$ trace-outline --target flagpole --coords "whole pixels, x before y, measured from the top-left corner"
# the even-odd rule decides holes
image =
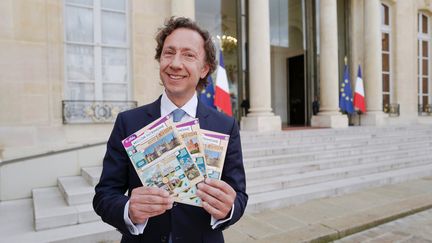
[[[358,109],[357,113],[359,117],[359,126],[361,126],[361,116],[362,112],[359,110]]]

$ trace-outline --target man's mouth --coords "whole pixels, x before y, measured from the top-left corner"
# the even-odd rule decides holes
[[[169,77],[174,80],[179,80],[186,77],[187,76],[179,75],[168,74]]]

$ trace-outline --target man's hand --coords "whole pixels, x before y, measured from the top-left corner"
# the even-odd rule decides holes
[[[224,181],[220,180],[211,179],[207,178],[203,183],[198,183],[198,188],[197,195],[202,199],[203,203],[203,208],[217,220],[223,219],[227,217],[231,209],[233,204],[236,197],[236,193],[232,187]]]
[[[167,210],[172,208],[173,204],[173,198],[169,196],[168,192],[160,188],[152,187],[141,187],[133,188],[129,202],[129,207],[128,211],[131,221],[135,224],[141,224],[145,223],[148,218],[162,214]]]

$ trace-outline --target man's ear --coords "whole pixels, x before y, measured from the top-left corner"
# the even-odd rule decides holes
[[[208,74],[209,70],[209,68],[210,68],[208,64],[205,64],[202,69],[201,72],[201,73],[200,77],[203,78]]]

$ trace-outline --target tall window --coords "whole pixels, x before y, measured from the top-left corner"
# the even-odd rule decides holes
[[[200,26],[209,31],[216,44],[216,48],[222,51],[227,75],[233,115],[238,119],[241,117],[240,105],[242,101],[240,92],[242,83],[241,80],[242,71],[241,62],[241,54],[239,50],[237,41],[240,45],[241,41],[238,42],[241,32],[239,32],[240,26],[238,15],[240,10],[237,8],[239,1],[225,0],[195,0],[195,8],[196,20]]]
[[[390,103],[392,98],[391,96],[392,92],[391,69],[391,30],[390,11],[389,6],[385,5],[386,4],[381,4],[381,22],[382,44],[382,84],[383,91],[382,89],[383,101],[383,111],[388,113],[390,109]]]
[[[418,16],[418,93],[419,113],[427,112],[428,107],[430,103],[429,97],[430,91],[430,74],[429,70],[430,64],[430,39],[431,41],[430,33],[431,35],[430,26],[430,17],[423,13],[419,13]]]
[[[66,80],[65,91],[65,98],[71,100],[107,100],[122,101],[126,100],[130,97],[129,84],[129,49],[127,0],[65,0],[65,76]]]

